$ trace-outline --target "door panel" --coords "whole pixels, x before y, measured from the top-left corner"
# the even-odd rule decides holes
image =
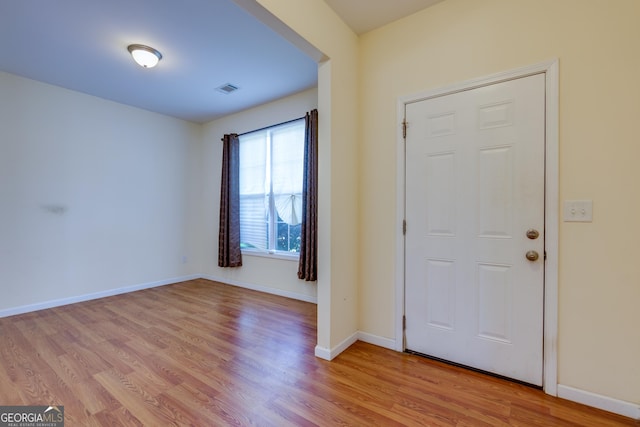
[[[545,81],[543,73],[413,103],[406,105],[407,136],[406,143],[406,221],[405,345],[407,349],[538,385],[542,384],[543,291],[544,287],[544,179]],[[525,253],[534,250],[541,255],[537,261],[526,260]],[[538,239],[527,238],[526,231],[533,228],[541,232]]]

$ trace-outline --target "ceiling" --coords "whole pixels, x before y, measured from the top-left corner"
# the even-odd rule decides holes
[[[342,19],[352,30],[358,34],[362,34],[412,14],[444,0],[324,0]]]
[[[118,0],[98,1],[76,0],[0,0],[0,70],[128,105],[195,122],[202,123],[317,86],[317,64],[313,59],[241,8],[238,0],[193,0],[178,2],[174,0]],[[362,33],[415,12],[441,0],[325,0],[355,32]],[[127,51],[127,46],[134,43],[149,45],[159,50],[164,56],[156,68],[144,69],[135,64]],[[235,85],[240,89],[229,94],[217,92],[217,88],[227,84]]]

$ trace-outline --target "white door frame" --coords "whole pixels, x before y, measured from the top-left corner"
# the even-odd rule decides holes
[[[405,240],[403,232],[403,221],[405,217],[405,148],[402,122],[404,121],[406,104],[429,99],[492,84],[545,72],[546,105],[545,122],[545,248],[546,257],[545,268],[543,359],[543,389],[548,394],[557,396],[557,343],[558,321],[558,255],[559,223],[559,100],[558,96],[559,72],[558,59],[466,81],[399,98],[397,104],[397,175],[396,278],[396,299],[395,350],[405,351],[403,323],[405,308]]]

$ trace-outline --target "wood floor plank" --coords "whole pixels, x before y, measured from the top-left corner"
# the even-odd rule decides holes
[[[122,406],[127,408],[136,418],[140,420],[146,425],[165,425],[172,421],[171,416],[167,419],[159,409],[160,405],[156,397],[151,394],[137,383],[133,381],[126,375],[114,369],[110,369],[95,375],[95,378],[109,393],[117,398]]]
[[[118,400],[112,395],[97,381],[93,378],[73,384],[73,390],[75,395],[84,406],[84,410],[88,415],[93,416],[105,411],[113,411],[120,408],[121,406]]]
[[[357,342],[331,362],[315,358],[316,332],[316,305],[200,279],[186,282],[0,319],[0,405],[55,404],[64,405],[67,424],[87,426],[163,426],[167,425],[222,426],[229,425],[292,426],[434,426],[438,427],[489,426],[640,426],[638,421],[545,395],[543,391],[430,360]]]

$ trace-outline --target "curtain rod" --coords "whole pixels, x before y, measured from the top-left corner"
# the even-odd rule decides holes
[[[241,136],[260,131],[268,129],[274,127],[283,125],[297,121],[303,119],[307,116],[303,116],[298,118],[297,118],[286,121],[276,124],[257,129],[238,134],[238,136]],[[224,138],[221,138],[221,141],[224,141]]]

